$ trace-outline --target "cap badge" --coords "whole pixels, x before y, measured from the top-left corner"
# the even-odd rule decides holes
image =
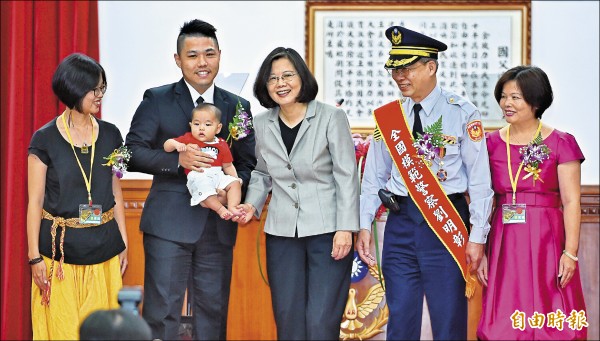
[[[391,40],[394,45],[399,45],[402,39],[402,35],[400,31],[396,28],[395,27],[391,34]]]

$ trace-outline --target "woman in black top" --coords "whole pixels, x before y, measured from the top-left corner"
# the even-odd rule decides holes
[[[53,91],[67,107],[63,113],[46,124],[34,133],[29,146],[28,167],[28,185],[29,199],[27,215],[28,255],[32,273],[32,323],[34,339],[79,339],[78,327],[88,314],[98,309],[118,308],[117,295],[122,286],[122,276],[127,265],[127,239],[123,201],[119,179],[111,167],[103,165],[110,154],[122,145],[122,138],[118,129],[113,124],[93,118],[99,111],[101,101],[106,90],[106,77],[102,66],[92,58],[81,54],[72,54],[65,58],[56,69],[52,82]]]

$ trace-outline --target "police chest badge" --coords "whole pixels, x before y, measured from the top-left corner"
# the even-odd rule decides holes
[[[484,135],[484,130],[483,132],[482,124],[480,120],[476,120],[469,122],[466,127],[467,127],[467,131],[470,139],[475,142],[478,142],[482,140]]]

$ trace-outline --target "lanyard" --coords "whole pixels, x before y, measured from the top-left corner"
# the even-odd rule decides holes
[[[88,199],[90,207],[92,205],[91,188],[92,175],[94,158],[95,152],[95,145],[94,134],[93,119],[90,114],[90,120],[92,124],[92,149],[90,165],[90,171],[89,180],[86,175],[81,163],[75,150],[68,126],[65,119],[66,109],[61,116],[62,118],[63,124],[71,146],[78,164],[83,176],[88,194]]]
[[[506,139],[506,143],[505,141],[506,146],[507,158],[509,178],[510,180],[513,192],[512,197],[512,204],[515,205],[516,203],[516,194],[518,178],[521,171],[523,167],[523,160],[519,165],[517,172],[514,179],[512,173],[511,158],[510,147],[510,123],[507,128]],[[541,130],[542,124],[541,120],[539,120],[538,127],[532,139],[533,141],[537,137]]]

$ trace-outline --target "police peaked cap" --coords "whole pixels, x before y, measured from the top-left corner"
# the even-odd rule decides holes
[[[392,44],[392,47],[389,53],[389,58],[385,65],[385,69],[393,69],[406,67],[415,63],[422,57],[436,59],[438,58],[438,52],[447,50],[447,45],[437,40],[420,33],[411,30],[401,26],[392,26],[387,29],[385,34]]]

